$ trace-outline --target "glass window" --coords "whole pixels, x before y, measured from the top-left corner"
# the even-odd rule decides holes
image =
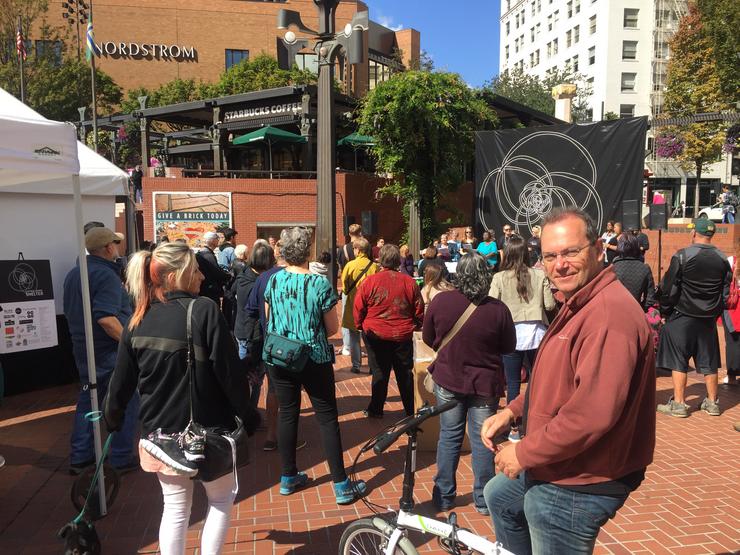
[[[507,21],[506,24],[506,35],[509,35],[510,33],[510,21]]]
[[[575,12],[576,14],[580,13],[581,3],[581,1],[579,0],[575,0],[574,5]]]
[[[548,31],[552,31],[553,27],[553,15],[551,14],[549,15],[548,16]]]
[[[573,34],[573,40],[574,44],[578,44],[580,37],[580,26],[578,25],[574,27]]]
[[[57,40],[56,41],[50,40],[35,40],[35,54],[37,58],[48,58],[55,67],[59,67],[62,62],[62,42]],[[28,53],[31,44],[27,44],[26,47]],[[15,50],[15,42],[13,46]]]
[[[559,10],[556,10],[553,15],[553,21],[554,25],[557,25],[559,21]]]
[[[636,73],[621,73],[621,92],[634,92],[635,88]]]
[[[579,70],[579,55],[574,55],[571,62],[571,67],[574,72],[578,72]]]
[[[622,60],[636,60],[637,50],[638,41],[623,41],[622,48]]]
[[[566,33],[566,47],[570,47],[572,43],[572,31],[570,30],[569,29]]]
[[[633,117],[634,113],[635,104],[620,104],[620,112],[619,114],[620,118]]]
[[[530,30],[530,38],[531,42],[534,42],[535,40],[535,29],[533,26]]]
[[[595,15],[589,19],[589,31],[592,36],[596,31],[596,22],[597,16]]]
[[[573,16],[573,4],[572,0],[571,0],[567,2],[567,17],[570,18]]]
[[[392,69],[388,66],[371,59],[369,62],[369,89],[372,90],[380,83],[389,80],[392,74]]]
[[[295,62],[297,66],[300,70],[307,70],[313,73],[318,74],[318,59],[316,54],[310,53],[298,53],[295,57]]]
[[[553,55],[557,55],[558,51],[558,40],[557,38],[553,40]]]
[[[594,65],[595,63],[595,46],[591,46],[588,51],[589,59],[589,65]]]
[[[541,0],[537,0],[537,11],[538,13],[541,12]]]
[[[534,0],[533,0],[531,4],[531,16],[534,17],[536,12],[536,4]]]
[[[508,61],[510,55],[509,50],[510,52],[510,48],[509,45],[506,45],[505,48],[505,59]]]
[[[231,49],[225,49],[225,69],[227,70],[233,66],[237,64],[243,60],[249,60],[249,50]]]
[[[635,8],[624,8],[623,28],[638,28],[638,21],[639,9]]]

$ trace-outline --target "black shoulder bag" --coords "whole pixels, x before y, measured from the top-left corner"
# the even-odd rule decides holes
[[[229,472],[233,472],[235,481],[235,492],[238,491],[238,485],[237,468],[245,465],[249,462],[248,437],[242,421],[239,417],[235,416],[236,426],[233,431],[218,427],[204,427],[196,423],[194,419],[193,403],[194,379],[194,355],[192,329],[192,310],[196,299],[192,299],[187,307],[187,370],[189,385],[189,398],[190,420],[188,425],[183,433],[184,436],[189,432],[205,435],[205,458],[197,462],[198,468],[197,479],[206,482],[212,481],[225,475]]]
[[[301,341],[295,340],[266,330],[262,354],[263,359],[266,364],[296,373],[302,372],[306,365],[310,357],[311,349],[309,345]],[[271,292],[274,298],[274,280],[271,280]],[[269,319],[273,312],[271,307],[266,324],[269,326]]]

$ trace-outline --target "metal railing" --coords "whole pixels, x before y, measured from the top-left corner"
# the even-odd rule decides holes
[[[201,169],[183,169],[182,172],[183,177],[190,178],[227,178],[232,179],[236,178],[255,179],[316,179],[317,173],[313,171],[255,170],[223,170]]]

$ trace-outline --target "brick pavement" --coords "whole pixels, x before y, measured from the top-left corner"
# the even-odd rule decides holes
[[[605,525],[596,548],[596,554],[653,553],[695,554],[740,552],[740,435],[732,429],[733,422],[740,420],[740,388],[720,387],[723,415],[717,418],[696,411],[686,420],[658,415],[656,457],[641,488],[633,494],[614,520]],[[68,494],[72,479],[68,474],[68,436],[76,395],[76,386],[65,386],[8,398],[0,409],[0,452],[8,461],[0,471],[0,554],[60,554],[61,542],[54,537],[58,529],[75,514]],[[240,489],[224,553],[321,555],[335,553],[345,523],[370,514],[362,503],[340,508],[334,503],[331,480],[318,443],[318,428],[305,395],[300,430],[311,444],[298,454],[299,465],[314,479],[308,488],[290,497],[278,495],[279,454],[257,451],[265,435],[259,431],[253,440],[257,461],[240,471]],[[96,523],[106,554],[156,553],[161,494],[154,475],[138,472],[122,476],[121,490],[107,517]],[[360,415],[369,393],[369,376],[350,374],[347,357],[339,357],[336,373],[342,431],[347,465],[365,440],[402,415],[400,399],[393,385],[384,422],[365,419]],[[368,481],[372,501],[395,508],[400,494],[403,453],[397,445],[380,457],[366,457],[359,462],[359,475]],[[469,454],[460,463],[458,513],[461,525],[493,537],[491,524],[470,507],[472,485]],[[434,453],[419,453],[416,495],[418,512],[432,515],[431,488],[434,468]],[[197,487],[189,535],[188,554],[198,553],[198,538],[205,514],[203,489]],[[703,387],[692,374],[688,391],[688,401],[696,406],[703,397]],[[414,533],[412,540],[422,553],[442,553],[432,541]],[[663,403],[670,394],[670,378],[658,379],[658,400]]]

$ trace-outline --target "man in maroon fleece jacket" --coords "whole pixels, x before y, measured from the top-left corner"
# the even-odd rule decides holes
[[[646,468],[652,461],[655,442],[655,358],[650,332],[641,307],[616,278],[613,268],[603,269],[603,249],[594,223],[586,213],[575,208],[554,210],[545,220],[542,231],[542,257],[547,275],[567,300],[541,343],[527,392],[484,423],[481,433],[484,444],[496,451],[493,439],[518,418],[522,418],[523,440],[506,446],[496,454],[495,463],[500,473],[487,484],[484,493],[498,540],[516,554],[592,553],[600,527],[611,518],[643,480]]]

